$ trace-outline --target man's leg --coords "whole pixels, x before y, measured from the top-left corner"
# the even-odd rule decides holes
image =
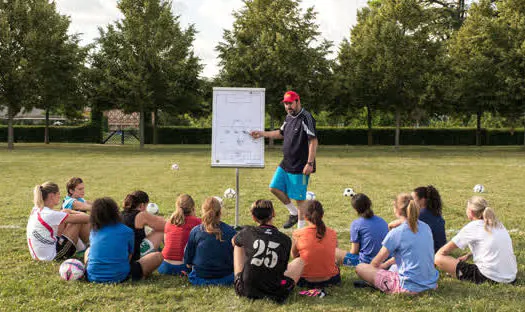
[[[303,227],[306,225],[305,217],[306,211],[306,206],[305,208],[306,202],[305,200],[296,200],[298,211],[298,228],[302,228]]]
[[[287,183],[288,177],[286,172],[282,168],[278,167],[275,172],[272,180],[269,186],[270,191],[285,205],[288,210],[290,214],[288,221],[284,224],[283,228],[289,228],[293,226],[297,221],[297,217],[298,213],[297,209],[291,201],[289,197],[286,192],[287,190]]]

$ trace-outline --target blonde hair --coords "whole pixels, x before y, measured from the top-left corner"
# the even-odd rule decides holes
[[[488,206],[488,202],[483,198],[479,196],[473,196],[468,200],[467,205],[468,208],[476,218],[484,220],[484,227],[487,232],[490,232],[492,228],[497,228],[501,227],[501,222],[497,218],[493,209]]]
[[[171,216],[169,220],[170,223],[179,226],[185,225],[185,217],[190,215],[194,211],[195,205],[194,201],[190,195],[186,194],[182,194],[177,197],[176,203],[176,209]]]
[[[206,232],[210,234],[214,234],[217,240],[222,241],[222,233],[220,227],[219,227],[221,215],[221,204],[216,198],[212,197],[208,197],[205,201],[202,206],[202,223],[204,227]]]
[[[44,202],[48,197],[48,195],[53,193],[54,194],[59,192],[59,188],[57,184],[47,181],[49,182],[46,182],[41,185],[37,185],[35,186],[33,191],[34,197],[34,203],[35,207],[37,207],[41,209],[44,207]]]
[[[406,193],[403,193],[398,195],[396,199],[395,204],[396,209],[401,216],[406,217],[409,227],[413,233],[418,233],[418,226],[419,210],[414,200],[411,195]]]

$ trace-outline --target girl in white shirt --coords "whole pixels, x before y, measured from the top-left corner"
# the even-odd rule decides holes
[[[52,182],[46,182],[41,185],[36,185],[34,189],[34,205],[29,218],[27,226],[27,240],[30,253],[33,259],[45,261],[58,260],[70,258],[77,250],[76,245],[81,237],[84,242],[88,242],[89,238],[89,216],[83,213],[72,211],[68,212],[53,210],[60,202],[60,192],[58,186]]]
[[[497,219],[495,213],[488,205],[487,201],[481,197],[475,196],[468,200],[466,212],[467,218],[472,221],[461,229],[459,233],[449,242],[437,251],[435,258],[435,263],[438,268],[461,280],[466,280],[478,284],[486,282],[508,283],[512,283],[516,280],[517,268],[516,258],[513,251],[512,241],[508,232],[501,222]],[[451,257],[449,253],[458,248],[463,249],[467,247],[472,251],[458,258]],[[467,263],[466,260],[472,255],[474,264]]]

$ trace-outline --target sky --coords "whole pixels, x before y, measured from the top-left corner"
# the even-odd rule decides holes
[[[194,51],[204,66],[202,77],[214,77],[218,72],[216,46],[222,39],[223,29],[231,29],[234,20],[231,13],[240,9],[243,4],[242,0],[186,0],[184,1],[172,1],[174,14],[180,15],[181,26],[185,29],[189,24],[195,24],[198,33],[194,42]],[[98,27],[104,27],[122,17],[117,7],[117,0],[56,0],[58,11],[62,14],[70,16],[71,20],[70,33],[77,33],[81,35],[82,44],[87,44],[92,42],[99,36]],[[351,27],[355,24],[357,10],[365,5],[368,0],[302,0],[301,8],[313,7],[317,13],[317,22],[323,37],[334,42],[332,57],[335,57],[339,45],[343,38],[348,38]]]

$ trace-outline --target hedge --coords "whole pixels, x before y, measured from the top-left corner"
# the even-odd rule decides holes
[[[72,126],[62,126],[58,127],[54,126],[49,126],[49,138],[50,142],[86,143],[101,143],[102,133],[101,128],[91,124],[86,124],[88,125],[74,127]],[[45,126],[22,126],[14,125],[14,139],[15,143],[20,142],[26,142],[30,143],[37,142],[44,142]],[[4,125],[0,125],[0,142],[7,142],[8,136],[8,127]]]
[[[434,128],[402,128],[400,134],[400,145],[476,145],[476,129],[468,128],[450,128],[446,129]],[[158,127],[158,144],[211,144],[211,128],[174,127]],[[348,128],[318,127],[318,134],[320,145],[366,145],[368,141],[368,133],[366,128]],[[97,143],[101,142],[101,130],[94,125],[90,124],[82,127],[50,127],[50,142],[58,142]],[[508,129],[482,129],[481,136],[482,145],[524,145],[524,129],[516,129],[512,131]],[[14,126],[15,142],[44,142],[44,126]],[[378,145],[394,145],[395,128],[375,128],[373,132],[373,144]],[[7,142],[7,126],[0,126],[0,141]],[[145,144],[152,144],[152,128],[147,126]]]

